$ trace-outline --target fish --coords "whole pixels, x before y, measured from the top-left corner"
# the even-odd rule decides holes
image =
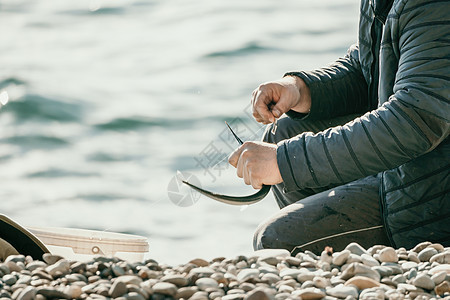
[[[201,194],[212,199],[226,204],[233,205],[248,205],[256,203],[262,200],[269,192],[271,188],[271,185],[263,185],[261,189],[255,193],[247,196],[233,196],[221,194],[209,191],[192,184],[185,180],[182,180],[182,182]],[[235,133],[226,121],[225,123],[235,138],[237,142],[242,146],[243,142]]]

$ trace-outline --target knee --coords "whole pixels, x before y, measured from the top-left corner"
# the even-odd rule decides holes
[[[275,249],[282,248],[277,242],[278,240],[275,228],[274,229],[274,224],[269,222],[264,222],[259,225],[255,232],[253,239],[253,247],[256,252],[256,250],[267,249]]]

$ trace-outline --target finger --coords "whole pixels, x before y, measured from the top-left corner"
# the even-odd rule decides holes
[[[251,176],[251,172],[249,173],[251,180],[251,184],[254,189],[260,189],[262,188],[262,184],[261,183],[258,179],[254,178]]]
[[[268,103],[271,103],[272,100],[264,93],[260,91],[258,91],[255,102],[254,106],[254,110],[264,121],[269,122],[273,122],[274,118],[268,107]]]
[[[245,161],[245,157],[242,156],[242,153],[238,160],[237,166],[236,169],[237,167],[236,173],[237,171],[237,176],[240,178],[244,178],[244,174],[245,168],[244,169]],[[241,152],[243,153],[245,152]]]
[[[243,174],[243,178],[246,185],[251,185],[251,177],[249,173],[249,169],[246,166],[246,164],[244,164]]]
[[[228,158],[228,162],[234,167],[236,168],[239,160],[239,158],[243,149],[242,146],[239,146],[233,153],[232,152]]]
[[[287,112],[290,109],[287,97],[283,95],[277,103],[272,107],[271,112],[275,118],[279,118],[282,114]]]

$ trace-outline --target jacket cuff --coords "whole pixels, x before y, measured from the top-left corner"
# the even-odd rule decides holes
[[[288,76],[296,76],[302,79],[309,88],[311,97],[311,105],[310,112],[306,114],[304,113],[299,113],[291,110],[285,114],[294,119],[320,119],[323,112],[323,110],[320,106],[320,102],[319,99],[323,99],[325,95],[321,95],[323,94],[322,90],[318,86],[320,82],[319,78],[313,78],[312,74],[308,74],[308,72],[300,71],[302,72],[291,72],[285,73],[283,77]]]
[[[283,140],[277,144],[278,148],[277,149],[277,160],[278,166],[284,185],[284,192],[288,192],[300,189],[299,188],[294,177],[293,170],[289,159],[288,150],[287,140]]]

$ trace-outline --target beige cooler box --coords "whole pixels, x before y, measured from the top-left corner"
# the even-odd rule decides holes
[[[27,229],[39,238],[47,247],[52,254],[60,255],[71,260],[88,260],[95,256],[100,256],[117,257],[131,262],[144,261],[144,255],[148,253],[149,247],[147,238],[141,236],[101,231],[67,228],[48,228],[28,227]]]

